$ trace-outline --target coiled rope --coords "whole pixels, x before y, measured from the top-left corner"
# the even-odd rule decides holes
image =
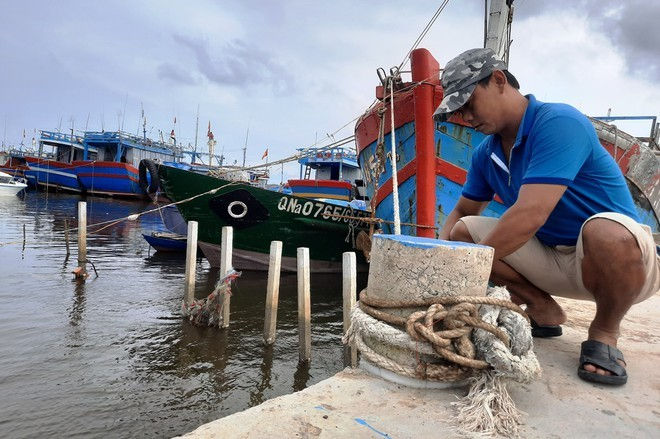
[[[505,387],[507,379],[527,384],[540,375],[540,366],[533,351],[529,319],[523,310],[511,301],[505,287],[488,288],[487,296],[440,296],[428,299],[392,301],[372,298],[365,289],[360,294],[360,300],[352,312],[351,325],[343,339],[344,343],[355,343],[363,358],[373,365],[406,377],[437,382],[454,383],[469,379],[472,387],[467,397],[456,403],[460,415],[456,421],[467,431],[515,436],[522,421],[522,413],[517,410]],[[420,307],[427,309],[419,311],[413,310],[405,317],[392,313]],[[388,356],[378,351],[377,345],[384,346]],[[401,357],[407,350],[413,357],[406,359]]]

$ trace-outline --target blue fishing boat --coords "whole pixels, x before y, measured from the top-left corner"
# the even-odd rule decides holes
[[[82,160],[74,163],[80,184],[86,194],[143,198],[148,190],[151,180],[157,178],[155,168],[142,170],[144,178],[141,185],[139,164],[142,160],[147,159],[159,162],[172,161],[179,161],[183,156],[181,150],[172,145],[161,142],[152,141],[145,136],[141,137],[119,131],[114,132],[85,132],[82,141],[84,154]],[[94,150],[98,151],[96,159],[90,159],[91,155]]]
[[[287,185],[293,194],[301,197],[332,200],[339,200],[349,202],[354,199],[364,200],[366,197],[364,191],[364,183],[355,152],[341,147],[307,153],[298,160],[300,167],[300,179],[289,179]],[[311,171],[315,171],[315,177],[311,178]],[[300,148],[301,152],[306,151]]]
[[[48,190],[59,190],[80,193],[84,191],[78,179],[76,167],[73,161],[81,160],[86,156],[95,161],[98,151],[92,148],[86,151],[82,141],[82,136],[41,130],[39,138],[39,152],[37,156],[24,156],[25,161],[29,169],[24,171],[25,177],[31,186],[44,188]],[[43,150],[47,147],[52,148],[52,153]]]

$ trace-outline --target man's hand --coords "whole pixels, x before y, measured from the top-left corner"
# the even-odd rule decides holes
[[[498,223],[480,243],[495,248],[495,260],[500,259],[514,252],[525,244],[537,231],[545,222],[565,192],[568,186],[547,184],[526,184],[521,186],[516,203],[503,214]]]
[[[489,202],[480,202],[471,200],[462,196],[460,196],[456,205],[447,218],[439,234],[438,238],[444,240],[450,240],[450,233],[453,227],[459,219],[465,216],[478,215],[485,209]]]

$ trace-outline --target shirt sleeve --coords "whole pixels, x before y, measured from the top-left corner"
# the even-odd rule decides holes
[[[587,131],[582,123],[574,118],[566,116],[558,116],[542,122],[542,125],[537,128],[537,135],[532,146],[529,164],[522,180],[522,184],[555,184],[569,186],[573,181],[592,151],[591,142]]]
[[[467,174],[466,181],[463,187],[462,194],[464,197],[474,201],[492,201],[494,194],[494,192],[484,175],[483,169],[484,163],[484,159],[483,158],[486,144],[481,144],[474,152],[472,156],[470,167]]]

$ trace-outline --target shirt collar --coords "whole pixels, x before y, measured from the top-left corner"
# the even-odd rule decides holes
[[[528,99],[528,104],[526,109],[521,123],[518,129],[516,139],[514,143],[514,148],[524,143],[534,123],[535,118],[537,110],[541,103],[531,94],[529,94],[524,97]]]
[[[529,94],[524,96],[528,100],[528,104],[517,132],[516,139],[514,143],[514,148],[524,145],[526,139],[533,126],[537,111],[542,103],[536,100],[535,95]],[[499,156],[503,159],[503,154],[501,146],[501,140],[499,135],[493,135],[491,143],[491,153],[495,152]]]

